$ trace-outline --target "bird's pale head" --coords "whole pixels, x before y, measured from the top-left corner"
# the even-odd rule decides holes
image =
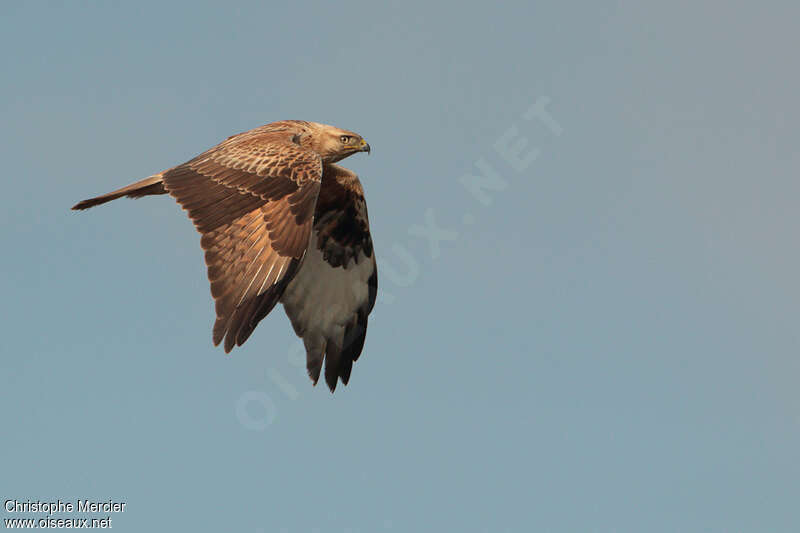
[[[324,163],[331,163],[339,161],[357,152],[370,152],[370,146],[361,136],[351,131],[345,130],[327,125],[314,123],[311,129],[310,148],[321,156]]]

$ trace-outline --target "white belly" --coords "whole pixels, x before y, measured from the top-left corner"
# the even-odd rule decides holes
[[[361,253],[356,264],[352,259],[346,267],[333,267],[324,260],[322,252],[317,248],[316,234],[312,233],[308,251],[299,270],[287,287],[281,299],[292,322],[299,335],[307,333],[318,334],[328,338],[338,338],[343,332],[344,326],[352,322],[359,309],[368,301],[369,295],[368,281],[373,272],[372,260]]]

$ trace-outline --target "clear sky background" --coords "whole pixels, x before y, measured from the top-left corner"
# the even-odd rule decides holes
[[[114,531],[361,532],[571,532],[800,532],[800,304],[798,226],[800,115],[796,2],[701,2],[397,3],[255,3],[234,8],[219,2],[139,2],[5,2],[0,9],[3,207],[0,213],[2,315],[0,497],[22,499],[110,499],[128,502],[126,512],[112,516]],[[124,200],[82,213],[68,211],[73,204],[182,162],[234,133],[287,117],[334,124],[363,134],[374,151],[346,160],[366,186],[382,290],[348,388],[311,388],[289,319],[277,308],[230,357],[211,345],[213,310],[197,233],[170,197]],[[492,188],[472,193],[462,181],[488,167],[496,173]],[[515,144],[527,140],[516,163],[496,147]],[[539,101],[553,120],[524,116]]]

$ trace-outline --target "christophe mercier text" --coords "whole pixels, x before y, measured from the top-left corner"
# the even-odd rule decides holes
[[[53,501],[25,500],[8,499],[4,501],[4,510],[9,513],[43,514],[49,518],[51,514],[84,513],[121,513],[126,511],[127,503],[110,500],[98,501],[78,499],[74,502],[61,500]],[[109,515],[105,521],[104,527],[109,527],[111,519]]]

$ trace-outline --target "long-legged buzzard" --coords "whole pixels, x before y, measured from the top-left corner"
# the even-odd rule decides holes
[[[256,326],[280,301],[306,348],[308,373],[316,385],[324,362],[326,383],[333,392],[339,379],[347,385],[353,364],[363,349],[369,315],[375,303],[377,288],[377,270],[362,187],[356,174],[334,163],[355,153],[371,151],[368,143],[358,134],[327,125],[302,121],[280,121],[235,135],[189,161],[102,196],[80,202],[72,208],[81,210],[125,196],[134,198],[170,193],[186,211],[200,233],[217,315],[212,334],[215,346],[224,341],[225,352],[245,342]]]

